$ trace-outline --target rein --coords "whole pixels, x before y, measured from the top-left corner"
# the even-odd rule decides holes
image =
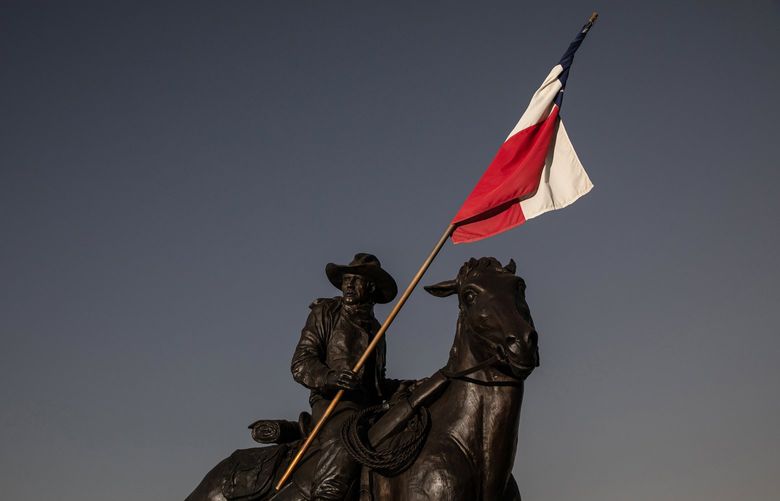
[[[485,386],[502,386],[523,387],[523,380],[511,381],[498,381],[490,382],[468,377],[468,375],[489,367],[495,363],[503,360],[507,356],[502,345],[496,345],[496,349],[497,353],[485,360],[467,369],[461,371],[455,372],[450,371],[445,368],[440,369],[439,372],[448,379],[455,379],[474,384]]]

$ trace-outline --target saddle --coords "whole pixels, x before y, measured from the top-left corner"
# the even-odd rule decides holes
[[[254,501],[266,499],[273,493],[274,485],[281,466],[287,464],[292,458],[295,448],[290,444],[277,444],[276,446],[237,450],[224,461],[227,473],[222,480],[221,491],[226,500],[233,501]]]
[[[348,451],[356,461],[363,465],[360,481],[360,499],[370,499],[371,487],[370,482],[372,470],[387,476],[398,474],[415,460],[423,444],[429,428],[428,412],[424,406],[434,400],[446,386],[448,379],[439,372],[420,382],[413,390],[379,406],[371,407],[360,412],[342,428],[342,438]],[[250,424],[251,436],[256,442],[271,446],[236,451],[225,460],[230,472],[223,480],[221,492],[228,501],[252,501],[266,499],[272,494],[273,487],[300,444],[312,430],[311,415],[307,412],[301,412],[298,421],[280,420],[258,420]]]

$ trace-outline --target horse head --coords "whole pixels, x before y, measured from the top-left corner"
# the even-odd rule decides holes
[[[539,365],[538,338],[525,297],[525,281],[515,274],[516,266],[512,259],[505,267],[493,257],[484,257],[479,259],[472,258],[461,267],[456,278],[425,287],[427,291],[438,298],[458,294],[459,308],[458,331],[450,358],[451,364],[456,357],[463,356],[462,351],[468,350],[475,359],[485,360],[492,355],[496,361],[496,368],[517,378],[524,379]]]

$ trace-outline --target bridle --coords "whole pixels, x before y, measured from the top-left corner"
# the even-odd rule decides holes
[[[467,376],[481,370],[489,367],[498,362],[502,362],[509,363],[506,348],[501,344],[496,344],[492,347],[496,353],[487,359],[465,370],[454,372],[449,370],[445,367],[438,371],[445,377],[450,380],[455,379],[483,386],[502,386],[523,387],[523,380],[513,375],[509,375],[515,380],[505,381],[485,381]],[[534,368],[520,365],[519,368],[525,371],[530,371]]]

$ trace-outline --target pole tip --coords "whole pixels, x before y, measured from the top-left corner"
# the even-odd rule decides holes
[[[598,17],[598,13],[595,11],[593,11],[588,21],[589,23],[593,23]]]

